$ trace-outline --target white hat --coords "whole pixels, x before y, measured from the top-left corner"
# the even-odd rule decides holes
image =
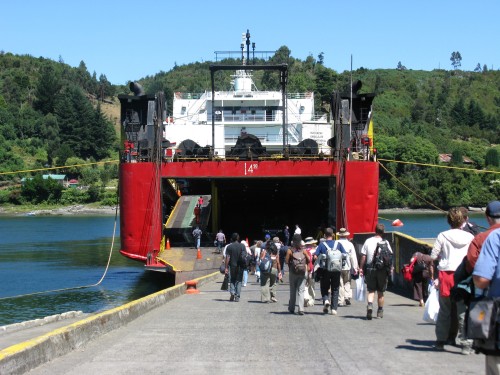
[[[335,233],[337,234],[337,236],[345,237],[350,235],[350,231],[349,233],[345,228],[340,228],[339,232]]]
[[[311,244],[316,244],[317,242],[316,240],[311,237],[307,237],[306,239],[305,237],[305,243],[306,245]]]

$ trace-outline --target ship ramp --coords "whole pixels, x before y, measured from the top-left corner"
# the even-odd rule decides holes
[[[196,226],[199,226],[204,234],[201,242],[206,242],[206,232],[210,218],[211,212],[211,195],[201,195],[203,199],[199,220],[196,219],[195,211],[200,195],[183,195],[179,197],[175,205],[171,211],[164,226],[164,234],[169,240],[171,244],[175,244],[177,246],[194,246],[194,239],[192,233]]]

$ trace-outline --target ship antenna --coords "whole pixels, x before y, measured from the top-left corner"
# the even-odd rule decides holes
[[[352,124],[352,114],[353,102],[352,104],[353,98],[353,92],[352,81],[353,83],[352,76],[352,72],[353,58],[351,53],[351,57],[350,76],[350,102],[349,121],[349,147],[347,155],[347,159],[349,160],[349,156],[351,144],[352,130],[351,128]]]
[[[247,64],[248,64],[250,60],[249,61],[250,45],[250,33],[248,28],[246,34],[246,39],[247,55]]]

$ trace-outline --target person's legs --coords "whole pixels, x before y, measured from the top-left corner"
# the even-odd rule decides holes
[[[235,302],[238,302],[240,298],[241,293],[241,289],[243,274],[243,270],[240,268],[238,268],[238,274],[235,283]]]
[[[243,272],[243,285],[241,286],[246,287],[248,278],[248,271],[246,268]]]
[[[437,342],[438,349],[442,349],[442,347],[447,341],[450,329],[451,321],[450,319],[451,315],[451,302],[450,297],[444,297],[440,295],[439,298],[439,310],[436,324],[435,331]]]
[[[262,272],[261,275],[260,283],[261,287],[261,302],[270,302],[270,293],[269,289],[270,283],[270,275],[271,274]]]
[[[276,287],[277,274],[277,270],[273,269],[269,276],[269,286],[270,298],[271,302],[277,302],[275,289]]]
[[[472,353],[472,346],[473,340],[467,338],[466,333],[465,318],[467,307],[463,300],[456,302],[458,318],[458,326],[459,328],[457,340],[459,345],[461,345],[462,349],[462,354],[468,355]]]
[[[294,312],[296,303],[297,287],[298,276],[297,276],[292,272],[290,272],[289,275],[290,292],[288,310],[292,313]]]
[[[331,309],[332,314],[336,314],[337,308],[338,308],[339,294],[340,281],[341,277],[341,272],[332,272],[331,283]]]
[[[328,300],[328,304],[330,304],[329,299],[330,278],[329,272],[325,270],[323,270],[321,279],[320,280],[320,290],[322,298],[322,299],[324,305]]]
[[[338,301],[338,305],[341,306],[345,304],[346,295],[345,291],[347,275],[348,275],[349,271],[341,271],[340,278],[339,292]]]
[[[298,298],[297,299],[299,315],[300,314],[304,312],[304,294],[305,290],[306,278],[303,276],[298,275],[300,276],[297,276],[297,282],[296,280]]]

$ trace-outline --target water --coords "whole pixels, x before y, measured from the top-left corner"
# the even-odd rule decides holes
[[[40,318],[73,310],[91,313],[115,307],[167,287],[164,273],[144,272],[143,264],[128,259],[119,254],[120,243],[118,226],[110,265],[106,277],[99,286],[16,298],[1,299],[6,297],[95,284],[99,281],[105,270],[111,247],[114,223],[114,216],[0,216],[0,325]]]
[[[92,313],[115,307],[165,288],[167,284],[163,273],[145,272],[142,263],[130,260],[119,254],[119,233],[117,228],[116,237],[110,267],[104,280],[99,286],[95,287],[6,299],[1,298],[50,290],[97,284],[105,269],[111,247],[114,221],[114,216],[0,216],[0,325],[35,319],[74,310]],[[387,230],[395,230],[419,238],[434,238],[440,232],[449,228],[444,214],[418,214],[410,213],[384,214],[380,213],[380,222],[386,224]],[[487,224],[484,214],[475,214],[470,216],[472,221],[486,228]],[[405,224],[401,227],[392,227],[391,222],[398,218]]]
[[[411,236],[417,238],[435,238],[441,232],[450,229],[446,219],[446,213],[412,213],[404,212],[391,214],[379,213],[379,222],[384,224],[386,228],[386,231],[397,231]],[[485,229],[489,227],[484,213],[469,213],[469,221],[477,224]],[[391,224],[396,218],[402,221],[404,225],[400,227],[392,227]]]

